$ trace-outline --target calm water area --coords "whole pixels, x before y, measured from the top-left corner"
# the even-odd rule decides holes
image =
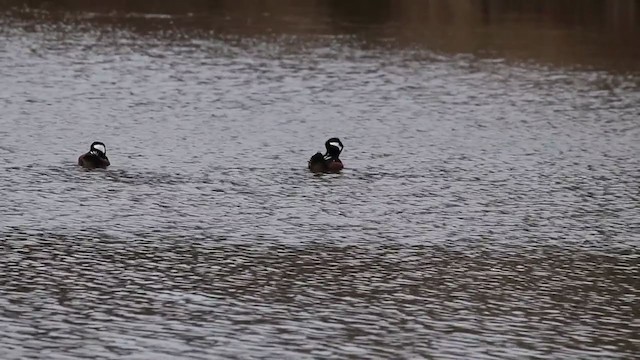
[[[640,1],[399,0],[307,1],[22,1],[0,0],[0,359],[632,359],[640,357]],[[337,135],[344,144],[342,174],[314,175],[307,170],[307,159]],[[105,170],[84,171],[75,163],[96,139],[105,143],[111,166]]]

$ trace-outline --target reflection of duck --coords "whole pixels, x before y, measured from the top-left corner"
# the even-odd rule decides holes
[[[101,168],[107,168],[110,164],[110,162],[106,155],[106,147],[104,143],[100,142],[95,142],[91,144],[90,151],[82,155],[78,159],[78,165],[88,169]]]
[[[315,173],[327,172],[332,173],[340,172],[343,168],[343,164],[339,158],[339,156],[343,149],[343,143],[337,138],[331,138],[324,143],[327,151],[324,156],[319,152],[312,156],[309,162],[308,166],[311,171]]]

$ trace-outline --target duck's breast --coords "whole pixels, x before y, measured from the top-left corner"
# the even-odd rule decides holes
[[[328,162],[327,166],[327,170],[330,172],[337,172],[341,171],[344,167],[341,161],[337,160],[338,161],[332,161]]]

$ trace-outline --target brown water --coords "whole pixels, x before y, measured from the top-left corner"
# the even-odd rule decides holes
[[[0,1],[0,328],[0,359],[327,358],[636,358],[640,352],[640,206],[640,134],[639,1],[459,1],[338,2],[326,1],[203,2],[133,1],[88,6],[79,1],[28,2]],[[306,171],[306,160],[332,135],[345,142],[343,174],[315,176]],[[74,163],[94,139],[106,142],[112,165],[107,171],[80,171]]]

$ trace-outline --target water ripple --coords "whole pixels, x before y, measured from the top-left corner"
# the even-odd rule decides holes
[[[0,122],[0,252],[3,276],[0,280],[0,335],[4,358],[275,358],[632,358],[638,351],[638,315],[640,128],[637,124],[638,79],[632,76],[555,68],[412,49],[399,50],[365,45],[340,37],[161,37],[114,28],[40,25],[34,31],[0,25],[0,63],[2,115]],[[345,144],[344,173],[318,176],[306,172],[306,160],[331,136],[340,136]],[[112,166],[104,171],[84,171],[75,166],[76,158],[96,139],[106,142]]]

